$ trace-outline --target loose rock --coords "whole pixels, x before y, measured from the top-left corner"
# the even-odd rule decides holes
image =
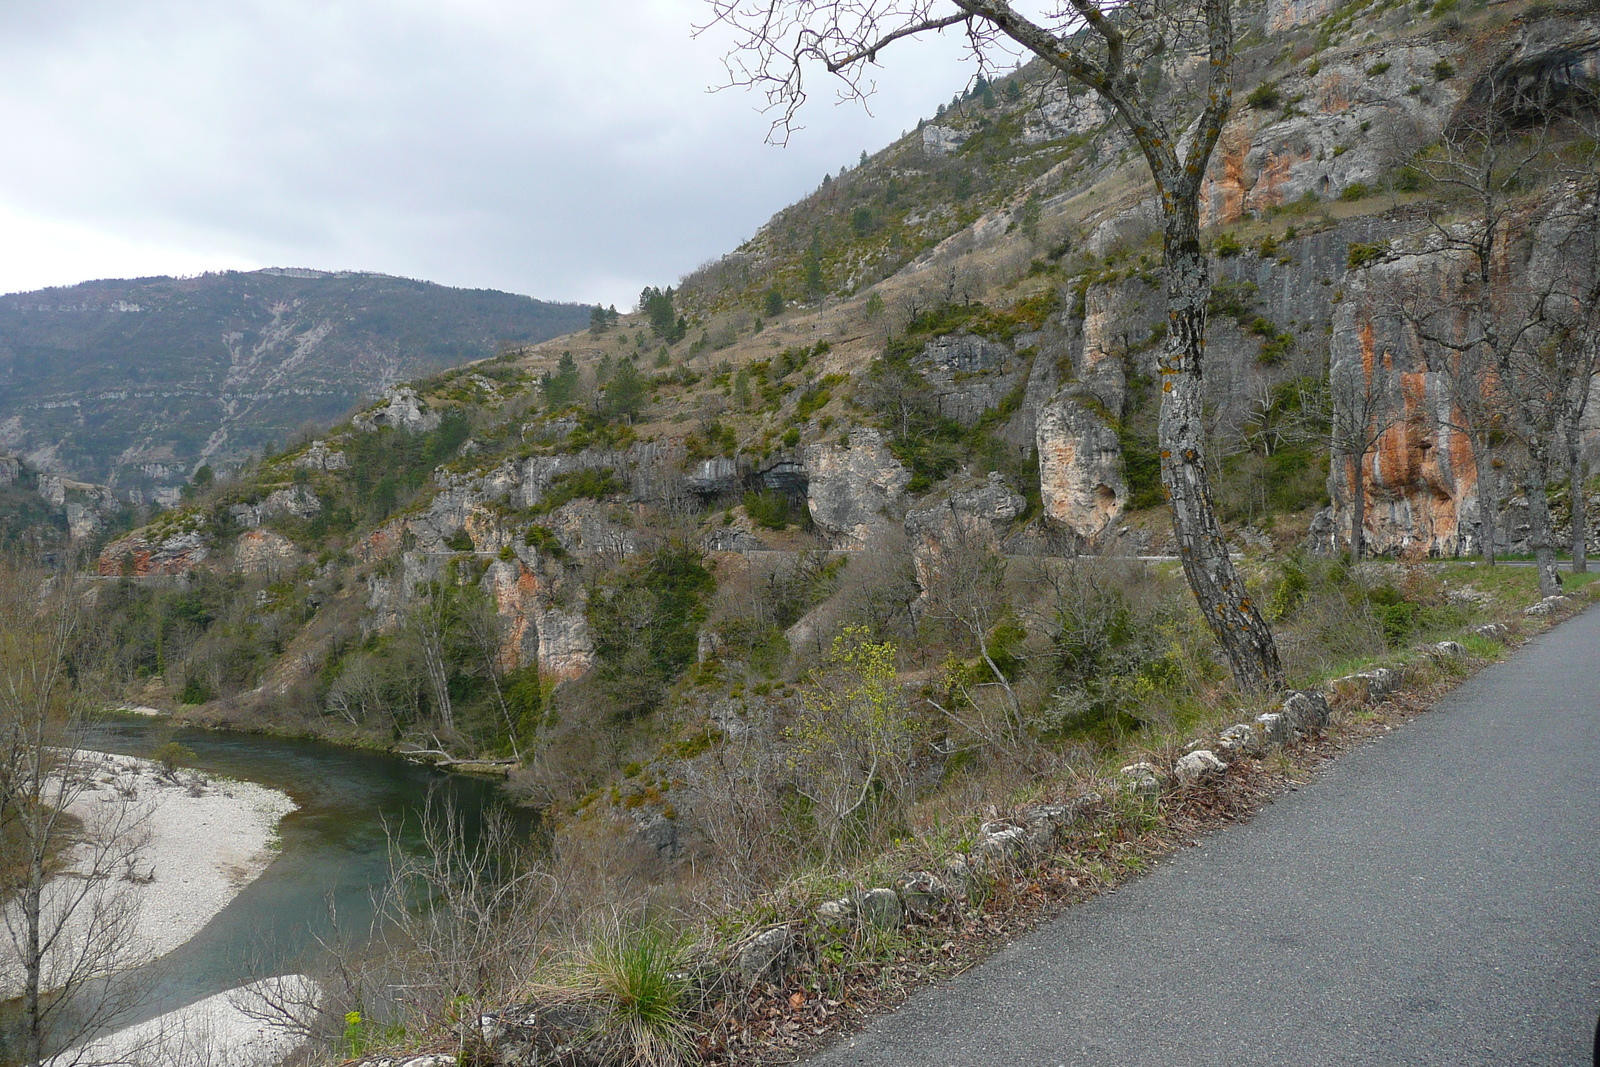
[[[1263,743],[1269,747],[1281,747],[1289,738],[1289,728],[1284,715],[1277,713],[1266,713],[1257,717],[1255,721],[1261,733]]]
[[[906,910],[912,918],[924,920],[936,916],[953,897],[951,889],[946,883],[930,872],[920,871],[906,874],[898,882],[899,896]]]
[[[1264,748],[1261,737],[1256,728],[1249,724],[1242,723],[1228,728],[1221,733],[1218,748],[1221,756],[1231,760],[1243,757],[1256,757],[1262,754]]]
[[[734,969],[741,978],[750,983],[772,976],[780,975],[792,961],[798,951],[798,939],[790,926],[780,926],[754,934],[736,947],[734,954]]]
[[[903,908],[899,897],[893,889],[885,888],[874,888],[859,895],[856,902],[859,913],[865,923],[879,929],[892,929],[900,925],[903,913]]]
[[[1211,751],[1202,749],[1184,755],[1175,764],[1175,774],[1179,784],[1186,787],[1198,785],[1219,779],[1225,774],[1228,766]]]
[[[1121,768],[1119,773],[1124,781],[1124,785],[1129,791],[1141,796],[1155,796],[1161,792],[1165,783],[1165,775],[1153,764],[1146,762],[1140,762]]]
[[[1315,690],[1293,691],[1283,702],[1282,713],[1288,728],[1306,734],[1314,733],[1326,727],[1331,719],[1331,710],[1324,694]]]

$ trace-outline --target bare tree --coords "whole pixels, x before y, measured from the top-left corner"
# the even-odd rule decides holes
[[[1375,357],[1371,369],[1348,363],[1336,365],[1331,376],[1331,449],[1336,461],[1348,462],[1351,484],[1350,551],[1352,562],[1360,562],[1364,552],[1366,460],[1385,434],[1401,419],[1401,408],[1394,394],[1395,382],[1391,355],[1385,351]]]
[[[765,91],[778,137],[786,135],[807,95],[806,74],[816,64],[837,77],[844,96],[865,100],[874,86],[867,71],[884,49],[903,39],[959,26],[982,64],[989,50],[1016,45],[1040,58],[1060,76],[1091,88],[1121,117],[1149,165],[1162,215],[1168,329],[1159,361],[1163,397],[1159,432],[1162,478],[1168,493],[1180,557],[1199,608],[1228,656],[1237,685],[1250,689],[1281,687],[1284,675],[1272,634],[1231,560],[1216,512],[1204,457],[1204,409],[1201,382],[1211,269],[1199,239],[1199,196],[1207,167],[1232,103],[1233,35],[1229,0],[1131,0],[1104,9],[1092,0],[1048,4],[1046,16],[1032,20],[1001,0],[709,0],[715,22],[731,27],[739,37],[727,59],[731,83]]]
[[[31,1065],[107,1026],[136,1005],[141,984],[109,979],[138,962],[136,864],[148,834],[134,784],[120,781],[107,789],[97,760],[81,746],[91,704],[75,684],[69,666],[77,620],[72,590],[61,580],[45,583],[41,574],[7,568],[0,572],[0,835],[0,902],[10,951],[0,958],[0,982],[6,998],[21,998],[24,1062]],[[70,1051],[54,1062],[71,1067],[81,1058]]]

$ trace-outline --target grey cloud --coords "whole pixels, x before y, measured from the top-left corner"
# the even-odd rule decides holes
[[[452,2],[159,0],[138,4],[87,0],[76,3],[14,2],[0,12],[0,118],[18,150],[0,175],[0,202],[18,213],[86,225],[124,240],[205,250],[235,261],[381,270],[456,284],[490,286],[544,297],[629,303],[643,284],[662,284],[747,237],[766,217],[866,148],[877,149],[947,97],[965,76],[956,41],[911,46],[886,62],[875,117],[819,99],[804,116],[810,126],[782,151],[763,144],[766,124],[749,93],[704,91],[722,75],[717,41],[690,41],[689,26],[704,13],[695,0],[577,5],[456,0]]]

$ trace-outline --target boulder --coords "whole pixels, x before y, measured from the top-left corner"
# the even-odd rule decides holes
[[[926,920],[937,915],[953,898],[951,887],[930,871],[909,872],[900,878],[897,884],[900,899],[906,911],[912,919]]]
[[[992,862],[1016,862],[1024,859],[1029,843],[1029,834],[1024,828],[1009,823],[993,821],[982,823],[979,833],[979,842],[974,851],[975,857]]]
[[[1504,644],[1510,636],[1510,631],[1505,625],[1498,623],[1490,623],[1475,628],[1472,633],[1482,638]]]
[[[733,971],[747,983],[780,978],[800,953],[799,939],[791,926],[783,925],[754,933],[733,948]]]
[[[959,899],[966,899],[971,893],[980,876],[973,863],[968,857],[958,855],[947,860],[944,867],[944,881],[949,887],[953,895]]]
[[[1249,724],[1239,724],[1223,730],[1219,738],[1218,749],[1219,755],[1230,762],[1243,757],[1258,757],[1265,751],[1261,736],[1256,727]]]
[[[1140,796],[1155,796],[1160,794],[1166,784],[1166,776],[1154,764],[1147,762],[1140,762],[1120,768],[1119,774],[1126,789]]]
[[[1290,730],[1284,715],[1279,713],[1266,713],[1256,717],[1255,723],[1260,733],[1264,745],[1269,748],[1276,748],[1285,745],[1290,737]]]
[[[1310,734],[1325,729],[1331,720],[1331,710],[1324,694],[1315,690],[1292,691],[1281,705],[1281,712],[1288,728],[1301,733]]]
[[[827,901],[818,906],[816,913],[819,920],[824,926],[837,930],[853,925],[856,919],[856,904],[850,897]]]
[[[893,889],[885,888],[873,888],[859,895],[856,899],[857,910],[863,922],[878,929],[893,929],[901,924],[904,909],[899,897]]]
[[[1051,850],[1062,842],[1073,825],[1089,816],[1103,802],[1098,794],[1088,794],[1065,803],[1052,803],[1031,805],[1023,809],[1019,814],[1020,819],[1029,831],[1029,848],[1039,852]]]
[[[1430,654],[1437,658],[1444,659],[1461,659],[1467,656],[1467,648],[1458,642],[1448,640],[1439,642],[1430,648]]]
[[[1209,750],[1201,749],[1186,754],[1178,759],[1174,767],[1175,776],[1180,786],[1191,787],[1210,783],[1220,779],[1227,771],[1228,765]]]

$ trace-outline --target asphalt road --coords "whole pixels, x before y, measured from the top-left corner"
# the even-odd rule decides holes
[[[1288,1065],[1590,1065],[1600,1000],[1600,608],[1565,623],[1464,684],[1437,709],[1326,766],[1312,783],[1282,798],[1251,822],[1210,837],[1113,894],[1087,902],[957,979],[915,995],[902,1009],[810,1061],[815,1067],[858,1063],[884,1067]]]

